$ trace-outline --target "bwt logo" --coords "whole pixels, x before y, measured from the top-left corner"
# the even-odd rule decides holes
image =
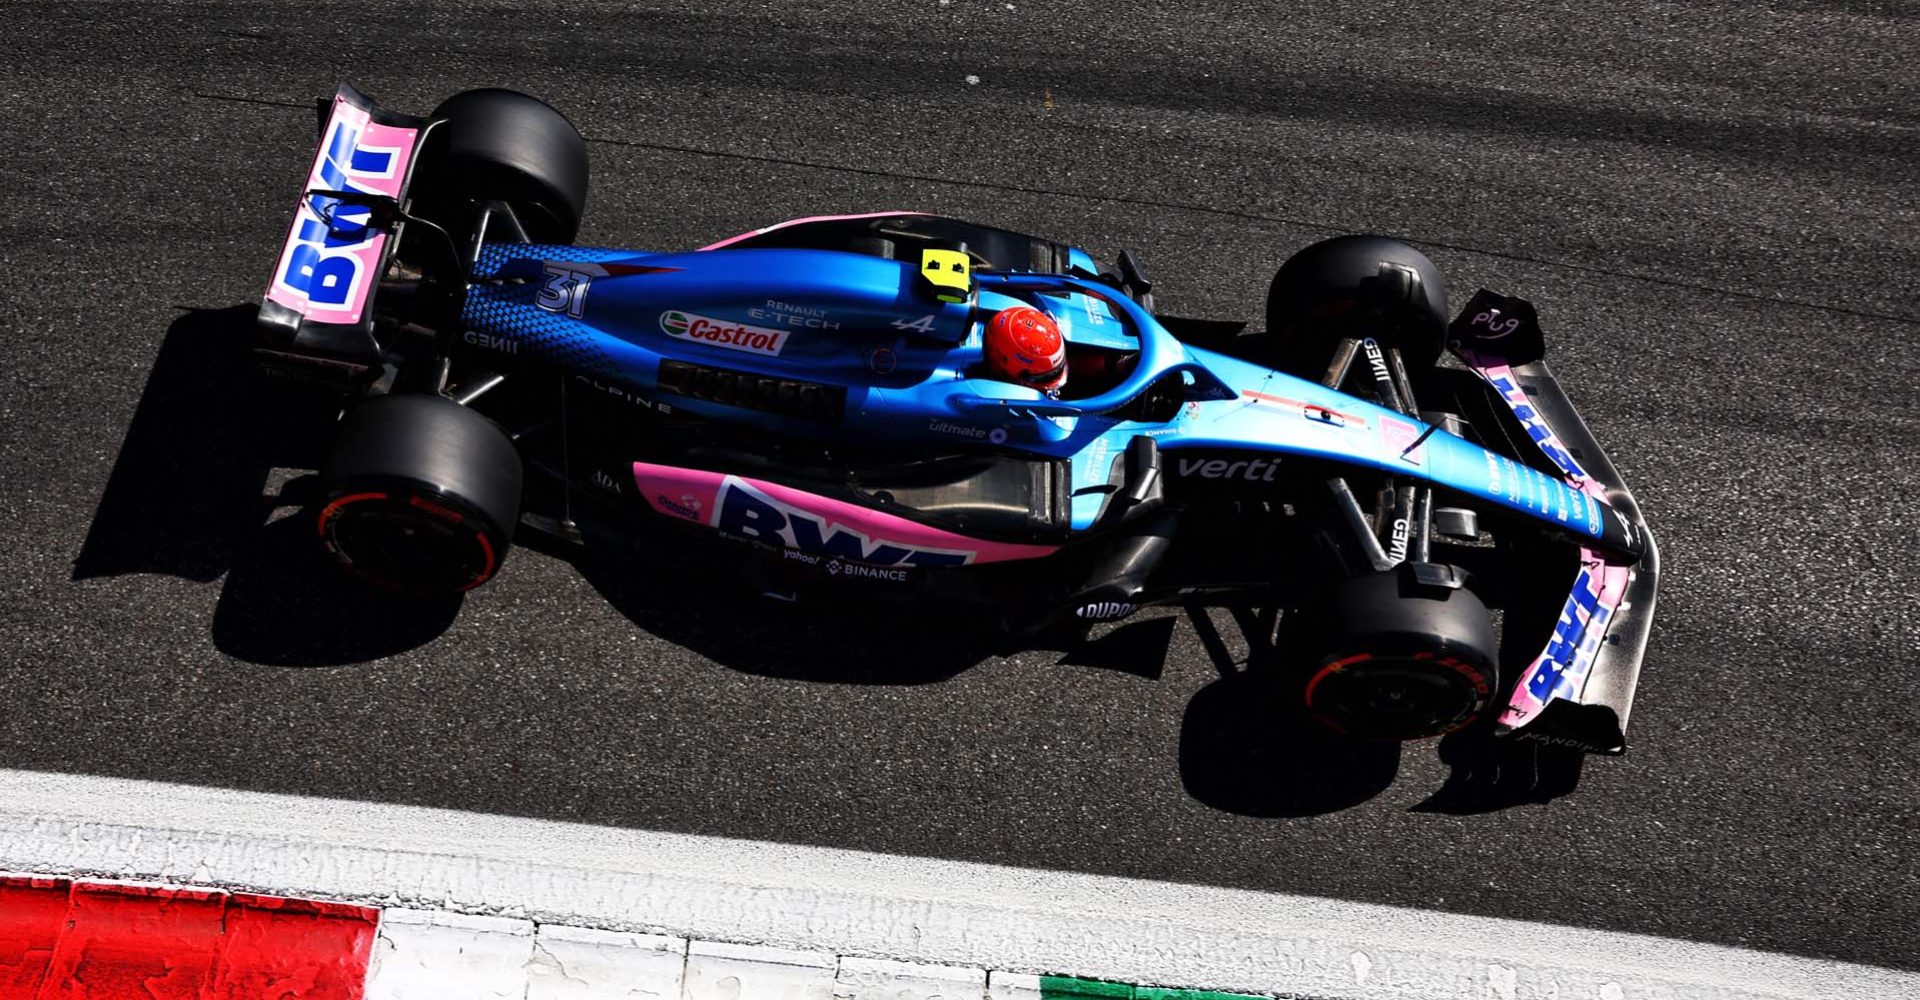
[[[777,500],[733,477],[726,478],[715,527],[722,531],[826,557],[875,565],[954,566],[970,563],[976,552],[925,548],[871,537],[856,530],[837,525],[810,511]]]
[[[1532,406],[1524,402],[1525,394],[1510,378],[1502,376],[1491,379],[1495,389],[1508,399],[1516,416],[1520,421],[1530,437],[1556,466],[1578,477],[1587,478],[1587,474],[1568,452],[1563,449],[1554,433]]]
[[[1570,696],[1574,694],[1574,682],[1584,675],[1594,659],[1612,610],[1601,606],[1597,583],[1590,571],[1583,569],[1555,627],[1555,631],[1538,667],[1527,681],[1528,693],[1543,704],[1555,695]]]
[[[369,269],[358,252],[370,247],[380,232],[369,228],[370,208],[343,204],[336,198],[310,194],[302,199],[278,283],[306,298],[317,309],[343,310],[359,303]],[[308,182],[308,189],[348,190],[379,194],[357,181],[394,178],[402,149],[359,146],[360,129],[351,123],[335,119]]]

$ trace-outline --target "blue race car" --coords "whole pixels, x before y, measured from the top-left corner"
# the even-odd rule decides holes
[[[1016,232],[911,211],[795,219],[683,253],[572,246],[587,196],[587,146],[565,117],[534,98],[504,90],[466,91],[423,118],[391,114],[345,85],[321,107],[321,142],[260,312],[259,356],[274,372],[335,384],[350,395],[311,516],[318,538],[349,570],[398,591],[458,592],[496,574],[519,527],[582,546],[632,546],[638,558],[674,533],[729,543],[764,591],[782,599],[826,589],[983,605],[1015,635],[1084,629],[1159,604],[1276,607],[1310,714],[1357,737],[1419,739],[1487,720],[1496,731],[1604,753],[1620,753],[1654,605],[1659,553],[1632,497],[1546,367],[1536,311],[1525,301],[1481,291],[1450,322],[1440,275],[1412,246],[1376,236],[1339,237],[1300,250],[1273,278],[1263,328],[1157,314],[1146,269],[1127,251],[1109,268],[1083,250]],[[1009,374],[989,335],[1012,316],[1042,340],[1033,379]]]

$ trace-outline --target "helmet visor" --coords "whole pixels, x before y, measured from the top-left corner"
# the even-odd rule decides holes
[[[1063,354],[1062,360],[1057,364],[1045,370],[1037,371],[1022,372],[1017,375],[1019,382],[1032,387],[1047,388],[1058,382],[1066,370],[1066,362]]]

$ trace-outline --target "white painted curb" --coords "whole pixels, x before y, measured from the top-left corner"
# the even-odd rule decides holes
[[[841,958],[833,992],[836,1000],[984,1000],[988,972],[984,969],[951,967],[859,958]]]
[[[755,945],[695,941],[689,944],[683,990],[683,1000],[831,1000],[837,959],[831,952],[810,952]]]
[[[607,997],[628,1000],[680,1000],[688,943],[686,939],[547,924],[538,927],[527,975],[526,1000],[600,1000]]]
[[[1042,1000],[1040,976],[1027,973],[1015,973],[995,971],[990,974],[988,986],[988,1000]]]
[[[378,935],[374,943],[367,983],[366,1000],[520,1000],[526,993],[526,968],[533,951],[534,927],[531,921],[435,911],[388,909],[381,913]]]
[[[1054,973],[1134,983],[1347,1000],[1702,998],[1721,1000],[1843,997],[1864,1000],[1920,997],[1920,974],[1641,936],[1274,894],[549,822],[410,807],[301,798],[87,777],[0,770],[0,869],[162,880],[508,918],[531,958],[535,924],[559,924],[690,938],[683,1000],[714,1000],[727,963],[743,960],[710,942],[748,942],[813,954],[739,981],[738,1000],[830,1000],[839,981],[833,955],[995,970],[987,985],[996,998],[1016,1000],[1003,973]],[[443,948],[455,929],[430,923],[401,932]],[[399,937],[378,971],[404,990]]]

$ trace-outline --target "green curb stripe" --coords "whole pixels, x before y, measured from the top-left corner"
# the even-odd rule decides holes
[[[1256,998],[1243,994],[1227,993],[1208,991],[1170,989],[1147,987],[1136,987],[1134,991],[1134,1000],[1267,1000],[1267,998]]]
[[[1149,987],[1138,987],[1128,984],[1055,976],[1042,976],[1039,981],[1043,1000],[1266,1000],[1242,994]]]

